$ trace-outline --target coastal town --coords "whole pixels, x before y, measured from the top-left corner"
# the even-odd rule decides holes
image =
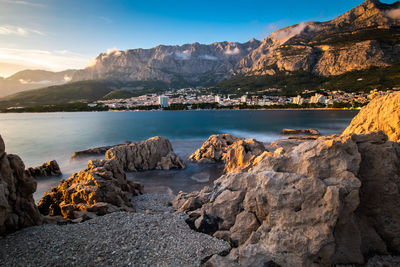
[[[184,88],[180,89],[167,91],[162,94],[149,94],[123,99],[100,100],[89,105],[102,105],[112,109],[142,109],[146,107],[153,109],[161,108],[166,109],[170,108],[175,109],[221,108],[242,108],[246,107],[251,108],[330,108],[360,108],[368,103],[377,95],[387,94],[396,91],[400,90],[400,88],[394,88],[393,90],[383,91],[373,90],[369,92],[363,92],[351,93],[340,90],[331,91],[322,89],[318,91],[312,90],[304,90],[301,95],[293,97],[274,95],[257,95],[245,94],[240,96],[234,95],[225,95],[208,93],[204,88]],[[279,93],[280,89],[270,88],[267,93],[275,92]]]

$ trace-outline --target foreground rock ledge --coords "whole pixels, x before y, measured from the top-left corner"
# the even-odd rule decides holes
[[[186,167],[185,163],[179,156],[174,153],[171,143],[167,138],[157,136],[141,142],[126,144],[113,147],[106,152],[106,159],[115,159],[122,167],[125,171],[141,171],[157,169],[163,170],[176,169],[182,169]]]
[[[190,217],[188,223],[195,229],[229,241],[235,247],[227,257],[216,256],[208,262],[208,266],[260,266],[272,262],[284,266],[328,266],[332,264],[363,264],[367,255],[379,254],[400,253],[400,212],[398,208],[400,179],[400,144],[388,141],[386,135],[380,132],[367,135],[358,135],[335,137],[322,137],[315,141],[293,142],[279,153],[267,155],[252,169],[247,172],[227,174],[215,181],[213,186],[204,188],[201,192],[179,193],[172,203],[176,209],[187,213]]]
[[[42,220],[41,216],[36,206],[33,198],[33,194],[36,190],[37,183],[32,177],[24,172],[25,168],[23,161],[16,155],[8,155],[5,151],[5,145],[1,136],[0,137],[0,235],[6,233],[14,231],[22,228],[41,224]]]
[[[79,219],[83,220],[92,218],[97,215],[102,215],[117,211],[134,211],[131,200],[132,196],[139,195],[142,191],[142,187],[140,184],[126,180],[126,175],[119,163],[115,159],[109,160],[95,160],[89,161],[87,168],[78,173],[74,173],[70,178],[61,181],[59,186],[53,188],[44,194],[38,205],[39,211],[44,215],[57,216],[61,215],[66,219]]]

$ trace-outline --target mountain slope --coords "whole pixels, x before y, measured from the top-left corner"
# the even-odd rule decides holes
[[[75,72],[75,70],[68,70],[59,72],[55,72],[40,70],[24,70],[17,73],[7,78],[0,78],[0,97],[2,97],[16,93],[43,87],[53,85],[62,84],[68,82],[72,79],[72,76]]]
[[[100,54],[96,59],[93,65],[83,70],[76,72],[73,76],[74,81],[82,80],[105,79],[109,79],[127,81],[137,81],[156,80],[171,83],[177,82],[201,85],[207,85],[212,84],[232,76],[233,70],[240,60],[246,56],[260,45],[259,41],[253,39],[248,42],[243,44],[231,42],[216,42],[209,45],[205,45],[197,43],[178,46],[166,46],[162,45],[149,49],[138,49],[123,51],[111,51],[107,53]]]
[[[255,75],[265,74],[272,75],[280,71],[292,72],[302,70],[321,76],[338,75],[349,71],[362,70],[374,67],[386,67],[400,62],[400,21],[397,12],[400,7],[399,1],[391,5],[381,3],[377,0],[367,0],[363,4],[328,22],[308,22],[295,25],[278,30],[262,41],[261,45],[239,63],[236,73]]]

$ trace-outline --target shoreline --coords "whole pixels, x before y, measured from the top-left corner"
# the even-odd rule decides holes
[[[360,109],[337,108],[281,108],[283,109],[275,108],[269,109],[203,109],[181,110],[119,110],[97,111],[61,111],[47,112],[49,111],[43,112],[0,112],[0,114],[21,114],[28,113],[32,114],[49,113],[88,113],[123,112],[176,112],[199,111],[359,111]]]

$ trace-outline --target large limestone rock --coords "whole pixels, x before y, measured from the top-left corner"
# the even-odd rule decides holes
[[[56,160],[52,160],[43,164],[40,166],[27,168],[25,171],[26,174],[35,177],[43,177],[60,176],[62,173],[58,164]]]
[[[172,146],[168,139],[163,137],[154,137],[147,140],[140,142],[117,146],[113,147],[106,152],[106,159],[115,159],[122,167],[125,171],[140,171],[158,169],[164,170],[175,169],[182,169],[186,167],[185,163],[179,156],[174,153]]]
[[[400,92],[396,92],[391,94],[374,98],[367,106],[362,108],[359,114],[354,118],[349,126],[345,130],[342,134],[346,135],[354,133],[357,134],[362,134],[382,130],[389,138],[392,141],[400,142]]]
[[[254,159],[267,150],[264,144],[254,139],[248,139],[240,138],[227,134],[222,134],[218,135],[213,135],[198,149],[189,157],[190,160],[204,163],[225,162],[225,173],[233,173],[248,169],[252,166]]]
[[[314,141],[305,141],[286,149],[278,149],[273,153],[265,153],[255,166],[247,172],[227,174],[215,181],[213,187],[206,187],[199,192],[188,193],[180,192],[173,201],[174,207],[179,211],[186,212],[189,216],[188,223],[195,229],[229,241],[235,247],[227,257],[215,256],[205,266],[261,266],[274,263],[284,266],[328,266],[332,264],[361,264],[365,262],[366,256],[379,253],[397,252],[400,247],[400,212],[396,206],[399,200],[399,188],[400,144],[388,141],[383,133],[374,133],[369,135],[359,135],[336,137],[322,137]]]
[[[0,135],[0,235],[9,232],[17,230],[28,226],[39,225],[42,223],[42,219],[33,199],[33,194],[36,190],[37,183],[32,177],[24,173],[25,166],[21,159],[15,155],[7,155],[5,151],[5,145]]]
[[[91,218],[96,215],[102,215],[116,211],[135,211],[131,201],[132,197],[142,192],[142,187],[140,184],[127,180],[125,173],[117,160],[113,159],[109,160],[90,160],[86,169],[74,174],[69,178],[60,182],[60,184],[44,194],[38,205],[39,211],[44,215],[57,216],[61,215],[66,219],[82,219]]]

